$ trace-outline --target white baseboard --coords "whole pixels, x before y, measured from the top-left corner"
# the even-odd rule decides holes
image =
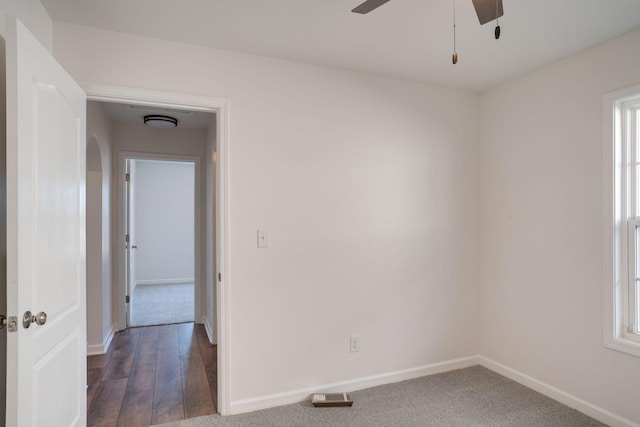
[[[640,425],[632,421],[608,411],[552,386],[511,368],[494,361],[483,356],[479,356],[478,359],[480,365],[549,397],[561,403],[577,410],[607,425],[614,427],[640,427]]]
[[[87,356],[104,354],[107,352],[110,345],[115,334],[114,326],[111,326],[107,335],[104,339],[102,344],[95,344],[87,346]]]
[[[203,316],[202,319],[202,323],[203,323],[210,343],[214,344],[212,345],[217,345],[216,335],[213,330],[213,328],[210,322],[206,317],[207,316]]]
[[[334,383],[321,385],[280,393],[239,400],[230,402],[230,414],[244,413],[267,408],[300,402],[309,398],[310,394],[318,392],[349,392],[376,386],[412,379],[434,374],[473,366],[480,364],[477,355],[413,368]]]
[[[180,278],[158,279],[136,280],[134,284],[134,287],[138,286],[153,285],[177,284],[181,284],[196,283],[193,277],[189,278]]]
[[[105,354],[104,347],[102,344],[89,344],[91,345],[87,345],[87,356],[91,356]]]

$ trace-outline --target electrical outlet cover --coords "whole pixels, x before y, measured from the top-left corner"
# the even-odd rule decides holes
[[[354,335],[350,337],[350,352],[359,352],[360,348],[360,336],[356,335]]]

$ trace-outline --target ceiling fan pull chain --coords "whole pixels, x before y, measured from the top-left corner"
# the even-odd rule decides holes
[[[452,62],[454,65],[457,64],[458,59],[458,55],[456,51],[456,13],[455,0],[453,0],[453,44],[454,49],[452,57]]]
[[[501,28],[500,30],[499,19],[499,0],[496,0],[496,27],[494,32],[495,38],[496,40],[500,38]]]

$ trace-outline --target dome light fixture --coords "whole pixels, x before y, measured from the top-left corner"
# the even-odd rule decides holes
[[[170,128],[177,127],[178,121],[177,119],[169,116],[161,115],[145,115],[144,118],[144,122],[145,124],[155,128]]]

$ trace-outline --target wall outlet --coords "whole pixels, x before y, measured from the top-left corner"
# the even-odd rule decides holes
[[[360,348],[360,336],[358,335],[352,335],[350,338],[350,353],[359,352]]]

